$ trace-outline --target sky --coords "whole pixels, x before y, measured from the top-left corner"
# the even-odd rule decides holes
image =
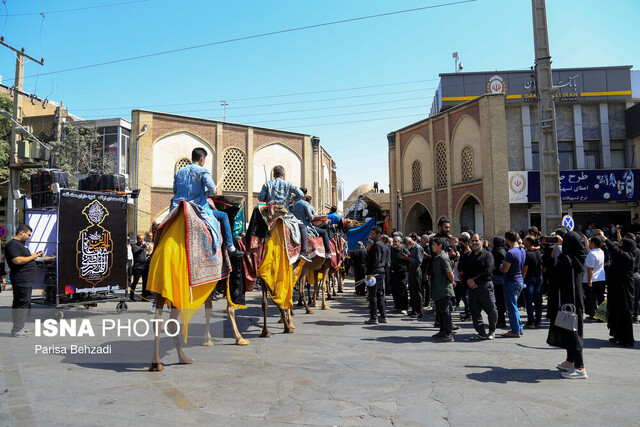
[[[238,123],[316,135],[337,164],[338,176],[345,182],[345,199],[359,184],[377,182],[388,191],[388,152],[386,134],[428,117],[440,73],[454,72],[453,52],[458,52],[465,72],[524,69],[533,65],[534,52],[530,0],[480,0],[463,2],[454,0],[361,0],[316,2],[295,0],[250,1],[194,0],[76,0],[43,1],[5,0],[0,7],[0,32],[8,43],[46,61],[43,66],[29,61],[25,67],[25,91],[58,102],[63,101],[70,113],[85,119],[120,117],[131,120],[131,110],[137,108],[214,119]],[[640,17],[640,0],[548,0],[547,7],[551,56],[555,68],[624,65],[640,66],[640,46],[636,30]],[[4,84],[12,86],[15,70],[15,54],[0,45],[0,73]],[[314,25],[316,27],[223,43],[213,43]],[[168,51],[176,52],[85,68],[81,67]],[[431,8],[359,20],[350,19],[426,7]],[[342,20],[349,22],[316,26]],[[225,113],[220,101],[228,103]]]

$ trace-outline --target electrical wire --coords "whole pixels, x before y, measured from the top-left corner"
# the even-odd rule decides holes
[[[458,1],[421,7],[358,17],[304,26],[240,37],[219,41],[163,51],[97,63],[75,67],[44,73],[42,75],[56,74],[80,70],[142,59],[202,48],[264,37],[293,32],[358,21],[414,12],[443,7],[475,2],[477,0],[462,0]],[[32,75],[30,76],[25,76],[24,79],[36,77]]]
[[[354,121],[338,122],[329,123],[315,124],[300,125],[291,127],[287,127],[287,129],[294,129],[307,128],[319,126],[327,126],[347,124],[361,123],[366,122],[386,120],[403,118],[416,117],[420,116],[425,118],[428,116],[425,114],[409,114],[411,115],[406,115],[386,117],[382,117],[370,119],[366,119]]]
[[[345,88],[314,91],[293,93],[276,95],[271,95],[255,97],[226,99],[229,101],[234,101],[234,102],[250,100],[257,100],[271,98],[297,96],[304,95],[336,92],[354,90],[366,89],[391,86],[438,81],[439,77],[435,79],[430,79],[420,80],[373,85]],[[140,108],[148,108],[174,106],[196,105],[201,104],[218,103],[223,100],[211,100],[209,101],[203,101],[184,103],[145,105],[137,107]],[[132,107],[104,107],[102,108],[96,108],[74,109],[74,111],[95,111],[132,109]]]
[[[135,0],[131,1],[117,3],[114,3],[101,5],[91,6],[58,10],[49,11],[41,12],[32,12],[11,14],[7,14],[7,16],[26,16],[37,15],[41,13],[50,14],[63,13],[84,10],[103,8],[124,5],[138,3],[148,2],[151,0]]]
[[[339,97],[329,98],[310,100],[280,103],[244,106],[234,107],[235,110],[242,109],[279,106],[288,105],[296,105],[339,100],[381,96],[396,94],[419,92],[432,90],[436,87],[432,87],[428,88],[408,90],[370,94],[356,95],[345,97]],[[216,111],[221,111],[221,108],[215,108],[213,109],[180,110],[169,112],[171,114]],[[110,117],[114,115],[94,115],[89,117],[97,118]]]

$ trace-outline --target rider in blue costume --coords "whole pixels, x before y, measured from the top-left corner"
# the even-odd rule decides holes
[[[221,228],[223,242],[227,247],[228,251],[231,256],[243,256],[244,252],[237,250],[234,245],[228,215],[224,212],[215,210],[209,205],[213,203],[207,200],[207,196],[215,193],[216,186],[211,177],[211,173],[204,166],[207,154],[206,150],[202,148],[195,148],[192,152],[192,163],[189,165],[180,169],[175,173],[173,189],[174,195],[171,201],[170,210],[171,211],[178,206],[180,201],[183,200],[190,202],[198,208],[200,214],[207,223],[212,231],[214,242],[219,238],[217,235],[217,228],[214,221],[208,220],[213,217],[219,221]]]

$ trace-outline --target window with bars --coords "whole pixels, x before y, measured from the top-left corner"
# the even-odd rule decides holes
[[[463,148],[461,155],[462,179],[463,183],[464,182],[470,181],[474,179],[473,150],[470,146],[468,146]]]
[[[444,142],[439,142],[436,146],[436,184],[438,187],[447,186],[447,162],[446,147]]]
[[[229,148],[224,152],[223,159],[223,167],[226,172],[223,185],[223,189],[229,191],[246,191],[246,155],[242,150],[235,148]]]
[[[422,179],[421,177],[422,173],[421,162],[417,160],[413,162],[412,167],[412,190],[415,191],[420,190],[422,187]]]
[[[175,165],[175,170],[176,172],[180,169],[189,165],[192,163],[190,159],[185,157],[178,160]]]

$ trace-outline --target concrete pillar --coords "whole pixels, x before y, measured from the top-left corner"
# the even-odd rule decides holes
[[[448,219],[451,221],[456,222],[456,220],[452,218],[453,214],[452,201],[452,188],[453,172],[452,168],[453,164],[453,145],[450,134],[449,123],[449,115],[447,112],[444,117],[445,129],[445,145],[447,148],[446,158],[448,167],[447,168],[447,210],[446,214]],[[438,216],[442,215],[438,212]]]
[[[484,219],[482,206],[478,204],[477,204],[475,205],[474,206],[474,212],[475,232],[482,236],[484,235]]]
[[[607,169],[611,168],[611,160],[610,137],[609,126],[608,111],[608,107],[607,103],[602,103],[599,105],[600,109],[600,119],[601,141],[601,152],[603,161],[602,163],[603,169]]]
[[[246,151],[247,161],[246,166],[247,170],[246,177],[246,189],[247,187],[246,196],[245,216],[247,220],[248,220],[253,211],[254,206],[253,193],[254,174],[253,168],[254,146],[254,128],[249,127],[247,131]]]
[[[524,166],[525,170],[535,170],[539,169],[539,165],[533,165],[532,148],[531,128],[530,111],[528,104],[523,104],[521,108],[522,126],[523,143],[524,155]]]
[[[320,164],[320,139],[316,137],[311,137],[312,151],[312,175],[311,186],[307,187],[309,192],[311,192],[312,200],[317,212],[321,205],[321,193],[319,189],[319,185],[322,185],[321,181]]]
[[[583,136],[583,132],[582,113],[580,104],[574,104],[573,107],[574,125],[575,143],[576,165],[576,169],[584,169],[585,167],[584,143]]]
[[[153,114],[140,111],[132,111],[132,140],[134,144],[133,148],[130,153],[131,165],[135,165],[135,187],[141,190],[137,203],[137,224],[131,224],[129,228],[131,233],[140,234],[151,228],[153,218],[151,218],[151,197],[153,162],[153,142],[154,144]],[[141,133],[142,129],[145,124],[147,125],[147,132],[138,140],[137,149],[135,143],[136,136]]]

